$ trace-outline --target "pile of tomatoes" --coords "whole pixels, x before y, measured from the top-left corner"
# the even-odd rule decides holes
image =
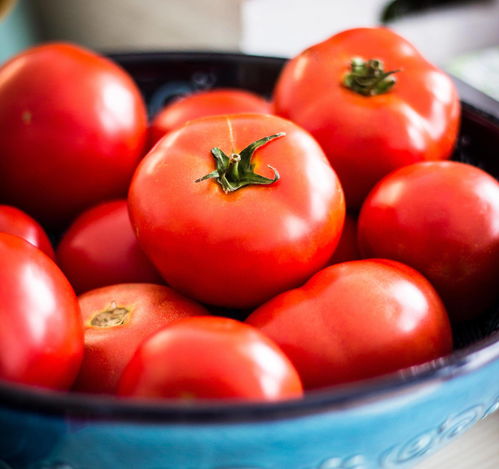
[[[49,43],[26,50],[0,67],[0,379],[22,385],[128,397],[186,399],[221,398],[267,400],[298,398],[308,390],[369,378],[433,360],[452,352],[452,323],[470,320],[486,311],[496,299],[499,270],[499,182],[479,168],[449,160],[455,147],[460,121],[460,100],[449,76],[425,60],[411,44],[386,28],[361,28],[344,31],[302,52],[285,65],[270,101],[242,89],[220,89],[198,92],[169,103],[149,124],[143,99],[131,76],[110,60],[73,44]],[[46,233],[58,233],[55,252]],[[226,315],[237,310],[239,319]]]

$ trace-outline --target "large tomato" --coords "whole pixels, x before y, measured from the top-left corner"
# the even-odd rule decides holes
[[[335,174],[319,146],[309,134],[291,122],[275,116],[259,114],[223,115],[194,120],[162,139],[144,159],[133,178],[129,194],[129,206],[132,220],[142,247],[169,284],[186,294],[206,303],[232,307],[251,307],[286,289],[299,285],[328,261],[340,236],[344,218],[344,203],[343,192]]]
[[[181,319],[162,329],[143,342],[125,369],[120,381],[118,391],[120,395],[131,397],[197,399],[217,399],[221,398],[272,401],[301,397],[303,392],[299,376],[289,360],[273,342],[254,328],[232,319],[212,316]]]
[[[0,378],[18,383],[58,389],[66,389],[72,384],[80,365],[83,354],[83,338],[79,308],[77,298],[68,281],[53,261],[40,250],[25,240],[13,235],[0,232]]]
[[[315,388],[373,377],[438,358],[450,352],[452,348],[452,337],[450,324],[444,306],[432,286],[421,274],[409,267],[394,261],[377,259],[341,263],[325,268],[310,279],[303,287],[279,295],[257,309],[247,319],[248,323],[258,328],[277,343],[288,356],[298,370],[306,388]]]
[[[260,96],[246,90],[229,88],[216,89],[200,91],[180,98],[165,106],[154,118],[150,128],[150,141],[151,145],[155,143],[167,133],[182,125],[186,122],[196,118],[214,115],[241,113],[247,112],[266,113],[271,113],[271,104],[266,100]]]
[[[409,264],[425,275],[434,285],[446,304],[450,315],[457,320],[470,319],[477,316],[493,303],[498,296],[499,262],[499,183],[490,175],[478,168],[458,162],[427,162],[412,165],[398,170],[387,176],[375,187],[366,200],[361,212],[358,230],[360,247],[366,256],[387,257]]]
[[[3,65],[0,69],[0,199],[24,210],[41,222],[54,225],[64,223],[83,209],[108,198],[124,196],[133,172],[142,154],[147,128],[145,105],[137,87],[127,73],[109,60],[78,46],[62,43],[49,43],[26,50]]]
[[[0,205],[0,232],[9,233],[21,237],[40,249],[46,254],[53,259],[55,258],[53,247],[46,233],[40,224],[26,213],[13,206],[4,205]]]
[[[121,374],[133,355],[137,347],[145,338],[174,320],[190,316],[204,316],[209,314],[206,309],[165,286],[142,283],[113,285],[92,290],[79,297],[85,336],[85,352],[83,361],[73,389],[77,391],[97,393],[114,393]]]
[[[346,202],[349,207],[358,208],[374,183],[393,169],[419,161],[448,159],[453,149],[459,128],[460,107],[457,92],[450,78],[438,68],[427,62],[411,44],[395,33],[385,28],[358,28],[344,31],[304,51],[287,64],[278,80],[274,95],[275,109],[278,114],[291,119],[311,132],[324,149],[345,190]]]
[[[129,218],[127,200],[115,200],[100,204],[87,210],[75,219],[63,236],[57,248],[57,257],[59,265],[70,281],[77,293],[82,293],[89,290],[103,286],[121,283],[138,282],[163,283],[159,274],[140,248]]]

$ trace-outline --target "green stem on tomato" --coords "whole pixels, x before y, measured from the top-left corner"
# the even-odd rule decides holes
[[[211,150],[212,155],[215,159],[216,163],[216,169],[208,174],[195,180],[196,183],[209,179],[215,179],[218,184],[220,184],[225,193],[233,192],[243,187],[250,185],[269,185],[280,179],[280,175],[276,169],[269,165],[268,166],[274,173],[274,178],[268,178],[255,173],[254,166],[251,162],[254,153],[257,149],[271,141],[285,135],[284,131],[258,140],[249,145],[239,153],[233,153],[228,157],[220,148],[216,147]]]
[[[343,85],[353,91],[364,96],[374,96],[388,92],[394,85],[397,79],[392,75],[400,71],[398,70],[384,71],[384,65],[382,61],[378,59],[371,59],[367,61],[361,58],[353,58],[350,65],[350,70],[345,76],[343,80]]]

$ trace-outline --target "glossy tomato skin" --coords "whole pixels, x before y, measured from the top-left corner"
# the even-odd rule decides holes
[[[18,236],[24,239],[43,251],[46,255],[55,260],[55,254],[51,242],[42,226],[37,221],[21,210],[15,207],[7,205],[0,205],[0,231]]]
[[[74,380],[82,359],[83,351],[83,338],[79,308],[76,296],[69,283],[55,263],[40,250],[25,240],[13,235],[0,233],[0,325],[0,379],[17,383],[61,390],[69,388]]]
[[[122,283],[138,282],[151,283],[163,283],[162,278],[140,248],[129,218],[127,200],[115,200],[102,203],[85,211],[75,219],[63,236],[57,248],[57,257],[59,265],[68,278],[78,294],[98,287]]]
[[[150,134],[150,142],[151,146],[158,141],[161,137],[182,125],[188,121],[198,118],[213,115],[231,114],[240,113],[271,113],[271,103],[260,96],[246,90],[231,88],[216,89],[199,91],[176,100],[164,107],[154,118],[149,130]]]
[[[499,183],[490,175],[475,167],[460,162],[426,162],[402,168],[385,177],[372,191],[363,206],[359,220],[359,243],[364,255],[388,257],[406,263],[417,269],[431,281],[443,299],[452,318],[456,320],[470,319],[478,315],[491,305],[497,296],[497,281],[499,274]]]
[[[132,221],[143,249],[169,284],[185,294],[207,304],[239,308],[252,307],[282,291],[298,285],[327,262],[338,241],[344,218],[344,202],[342,190],[335,174],[317,143],[304,131],[289,121],[271,115],[242,114],[209,117],[192,121],[162,139],[141,163],[132,181],[129,194],[129,204]],[[195,180],[213,171],[216,165],[210,152],[213,147],[219,147],[226,152],[240,151],[253,141],[284,131],[285,136],[270,142],[256,151],[253,158],[256,172],[272,178],[271,164],[280,174],[280,179],[271,185],[246,187],[226,194],[213,178],[196,184]]]
[[[387,28],[358,28],[344,31],[304,51],[286,65],[276,85],[274,96],[275,113],[294,121],[312,133],[324,149],[343,186],[348,207],[359,209],[368,192],[379,179],[396,168],[420,161],[446,159],[450,157],[458,134],[460,117],[460,105],[455,86],[447,75],[426,61],[409,42]],[[363,96],[345,87],[342,82],[353,57],[383,60],[385,71],[397,70],[395,84],[390,91],[374,96]]]
[[[72,390],[81,392],[113,394],[123,370],[130,360],[139,344],[148,336],[175,320],[191,316],[204,316],[209,314],[205,308],[175,292],[171,288],[161,285],[137,283],[112,285],[90,291],[80,296],[78,300],[81,308],[85,340],[85,349],[84,358],[77,378]]]
[[[297,369],[306,388],[317,388],[369,378],[435,359],[452,351],[452,340],[450,323],[443,305],[431,284],[414,269],[394,261],[379,259],[370,259],[342,263],[327,267],[311,278],[303,287],[279,295],[255,310],[247,319],[248,323],[259,329],[278,344],[291,360]]]
[[[0,70],[0,150],[0,199],[24,210],[45,225],[60,226],[84,209],[103,200],[126,195],[128,184],[143,151],[147,128],[147,119],[145,105],[137,87],[125,71],[109,60],[79,46],[63,43],[49,43],[28,49],[3,65]]]
[[[271,401],[301,397],[303,392],[300,379],[296,371],[288,359],[274,343],[254,328],[233,319],[215,316],[190,318],[179,320],[161,330],[142,343],[122,375],[119,386],[119,394],[123,396],[147,398],[208,399],[235,399]]]

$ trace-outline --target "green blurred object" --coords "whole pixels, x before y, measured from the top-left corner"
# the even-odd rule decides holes
[[[467,54],[451,59],[445,68],[448,72],[499,102],[499,45]]]
[[[38,39],[36,24],[31,15],[29,0],[19,0],[16,5],[12,8],[4,18],[0,19],[0,63],[2,63],[12,56],[24,49],[34,44]]]

